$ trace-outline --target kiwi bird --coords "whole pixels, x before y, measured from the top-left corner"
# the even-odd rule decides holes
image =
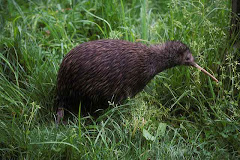
[[[81,112],[92,113],[99,109],[104,109],[108,107],[108,102],[110,101],[119,104],[128,97],[132,97],[142,90],[155,75],[167,69],[180,65],[192,66],[198,68],[216,81],[218,80],[194,62],[194,58],[191,53],[190,49],[183,43],[179,41],[171,41],[161,44],[147,46],[147,45],[139,43],[134,43],[121,40],[97,40],[80,44],[71,50],[64,58],[60,66],[57,79],[57,103],[58,109],[57,113],[58,117],[57,121],[63,117],[63,110],[78,111],[80,102],[81,102]]]

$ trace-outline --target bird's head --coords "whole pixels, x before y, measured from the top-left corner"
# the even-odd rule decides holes
[[[175,65],[181,65],[192,66],[200,70],[209,76],[214,80],[217,82],[218,82],[218,80],[208,72],[197,64],[194,60],[194,58],[188,46],[185,44],[179,41],[170,41],[165,43],[165,49],[167,50],[167,54],[171,55],[170,56],[170,58],[174,60]]]

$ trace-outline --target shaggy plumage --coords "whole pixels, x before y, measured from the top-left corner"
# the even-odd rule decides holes
[[[148,46],[140,43],[136,43],[120,40],[98,40],[84,43],[79,45],[73,49],[64,57],[58,73],[57,84],[57,104],[59,108],[64,108],[70,110],[70,111],[77,110],[81,100],[82,108],[82,112],[87,113],[87,112],[91,113],[98,109],[105,109],[108,105],[108,101],[113,101],[116,103],[120,103],[128,97],[132,97],[142,90],[155,75],[164,70],[179,65],[191,65],[194,61],[189,49],[186,45],[178,41],[170,41],[160,45],[154,45]]]

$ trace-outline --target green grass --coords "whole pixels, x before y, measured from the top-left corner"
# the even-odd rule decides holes
[[[198,0],[185,0],[181,1],[173,0],[134,0],[130,1],[122,0],[106,0],[62,1],[56,0],[41,1],[35,0],[31,1],[9,0],[0,2],[0,159],[156,159],[240,159],[240,70],[239,63],[240,51],[232,46],[237,37],[229,37],[231,7],[230,2],[219,0],[214,1]],[[161,43],[168,40],[180,40],[189,45],[196,59],[197,63],[215,75],[219,80],[218,84],[196,69],[187,67],[177,67],[160,73],[145,87],[144,91],[120,106],[113,105],[97,119],[93,119],[89,116],[85,117],[74,117],[64,125],[56,126],[54,121],[55,115],[54,101],[57,72],[63,56],[77,44],[92,40],[104,38],[114,38],[132,41],[139,40],[147,44]]]

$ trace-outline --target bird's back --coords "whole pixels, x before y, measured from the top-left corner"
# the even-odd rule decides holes
[[[58,83],[57,85],[58,97],[62,97],[62,99],[66,99],[65,102],[75,100],[77,101],[82,100],[91,101],[91,104],[96,105],[107,105],[108,101],[120,102],[128,97],[132,97],[137,93],[142,90],[149,80],[147,76],[146,66],[144,58],[148,51],[148,47],[139,43],[134,43],[118,40],[99,40],[97,41],[92,41],[81,44],[70,51],[65,57],[60,67],[58,75]],[[72,104],[63,104],[67,106]]]

